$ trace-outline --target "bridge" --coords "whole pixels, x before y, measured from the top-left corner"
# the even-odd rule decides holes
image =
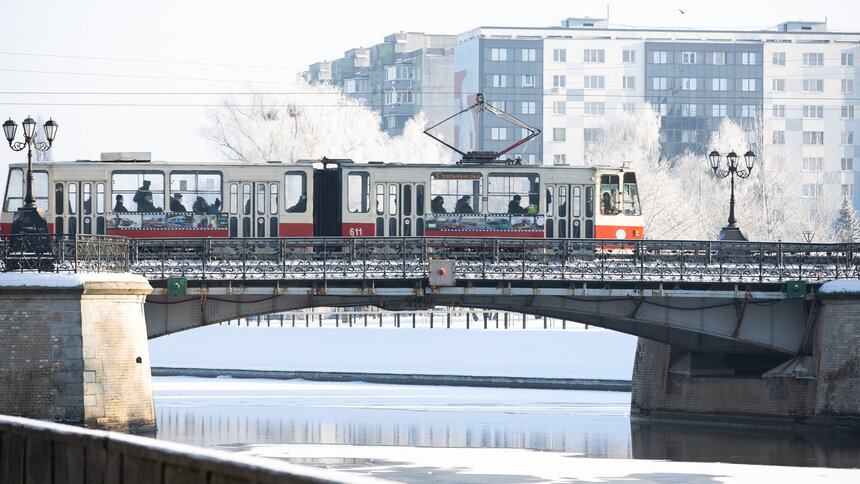
[[[852,244],[817,244],[692,241],[425,238],[201,239],[126,239],[81,237],[53,241],[50,250],[30,250],[25,258],[13,239],[0,246],[5,269],[24,270],[31,267],[71,273],[93,270],[123,270],[146,277],[153,289],[144,302],[146,337],[151,338],[238,318],[303,308],[373,306],[395,310],[444,306],[502,310],[570,320],[641,336],[636,369],[663,389],[638,390],[634,373],[634,401],[655,409],[673,409],[674,398],[682,408],[706,414],[714,405],[689,405],[696,377],[748,377],[770,372],[780,378],[812,366],[812,357],[820,358],[823,304],[818,288],[830,279],[860,279],[860,261]],[[811,414],[817,398],[814,390],[798,390],[781,378],[783,389],[776,392]],[[781,412],[725,402],[725,409],[747,414]],[[710,382],[710,387],[726,395],[725,384]],[[767,386],[749,391],[768,394]]]

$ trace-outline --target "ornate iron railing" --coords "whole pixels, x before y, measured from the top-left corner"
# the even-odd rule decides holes
[[[210,239],[134,239],[130,241],[130,269],[151,279],[175,277],[203,280],[312,280],[316,281],[402,279],[423,279],[429,277],[429,261],[434,260],[455,260],[456,278],[476,280],[577,281],[771,283],[798,280],[823,282],[831,279],[860,278],[860,260],[851,244],[755,243],[748,242],[575,240],[434,238],[410,238]]]
[[[129,258],[130,251],[128,238],[124,237],[96,235],[75,235],[59,236],[51,234],[42,235],[7,235],[0,238],[0,271],[9,272],[130,272]]]

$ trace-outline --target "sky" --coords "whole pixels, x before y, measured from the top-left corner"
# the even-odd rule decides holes
[[[608,9],[611,26],[735,29],[766,29],[786,20],[826,20],[831,31],[860,31],[860,2],[823,0],[817,2],[783,1],[776,10],[771,2],[626,1],[461,1],[439,0],[434,2],[354,1],[303,2],[268,0],[153,0],[141,1],[85,0],[76,2],[45,0],[38,2],[4,2],[0,25],[0,116],[21,123],[27,115],[60,123],[53,151],[54,160],[97,159],[102,151],[150,151],[156,160],[214,162],[221,158],[199,135],[206,122],[206,109],[219,103],[227,94],[248,92],[250,88],[277,91],[283,81],[316,61],[336,59],[350,48],[380,43],[385,35],[400,31],[455,34],[480,26],[558,26],[564,17],[605,17]],[[0,148],[1,185],[5,184],[5,164],[27,160],[25,154]]]

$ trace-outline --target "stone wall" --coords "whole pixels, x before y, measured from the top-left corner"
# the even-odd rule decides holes
[[[825,415],[834,415],[853,416],[860,420],[860,299],[857,294],[841,296],[829,296],[822,300],[822,308],[814,333],[813,353],[814,357],[815,373],[818,380],[819,389],[815,404],[815,413]]]

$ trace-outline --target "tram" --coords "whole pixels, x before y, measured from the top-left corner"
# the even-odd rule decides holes
[[[35,202],[46,214],[50,232],[58,234],[101,234],[145,238],[330,237],[407,237],[414,236],[469,237],[643,239],[643,221],[635,173],[623,167],[584,167],[519,165],[510,163],[428,164],[355,163],[345,159],[308,160],[287,164],[278,162],[198,164],[152,161],[149,153],[104,153],[98,161],[33,162]],[[23,205],[27,164],[10,165],[0,219],[0,235],[10,234],[14,214]]]

